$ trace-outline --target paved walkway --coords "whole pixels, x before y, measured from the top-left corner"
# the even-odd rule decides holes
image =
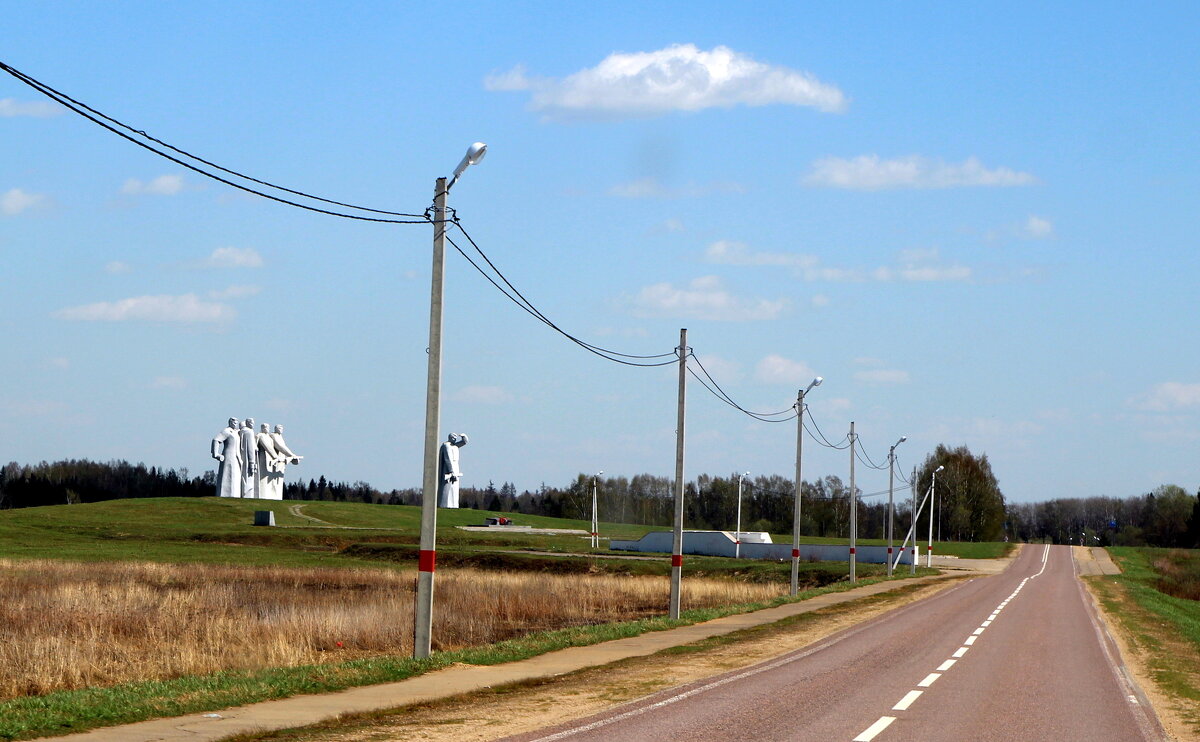
[[[1072,546],[1074,558],[1079,567],[1079,573],[1083,576],[1120,574],[1121,570],[1112,560],[1106,549],[1099,547]]]
[[[560,675],[703,640],[911,585],[924,584],[957,576],[953,574],[879,583],[754,612],[729,616],[698,624],[588,646],[563,649],[521,661],[491,666],[457,665],[397,682],[355,688],[333,693],[292,697],[212,712],[135,723],[53,738],[73,742],[165,742],[179,740],[206,742],[219,740],[236,734],[292,728],[316,723],[345,715],[389,709],[456,696],[494,686]]]

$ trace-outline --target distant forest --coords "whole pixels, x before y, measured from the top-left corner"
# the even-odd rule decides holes
[[[938,447],[910,477],[897,477],[895,539],[901,542],[911,525],[911,496],[905,481],[917,481],[920,494],[926,493],[933,470],[941,464],[933,526],[935,539],[973,541],[1000,540],[1180,547],[1200,547],[1200,495],[1192,496],[1180,487],[1168,484],[1144,495],[1124,498],[1099,497],[1006,505],[985,456],[976,457],[964,448]],[[95,502],[123,498],[212,496],[216,489],[212,470],[193,478],[186,469],[169,470],[121,461],[69,460],[31,465],[12,463],[0,468],[0,509]],[[459,497],[462,508],[588,520],[594,479],[582,473],[564,487],[541,485],[536,491],[517,491],[512,483],[463,488]],[[672,479],[648,474],[629,477],[601,477],[596,483],[601,521],[669,527],[673,511]],[[759,476],[745,479],[742,504],[742,529],[780,534],[792,531],[793,481],[779,476]],[[704,474],[685,484],[685,524],[686,528],[734,530],[739,477]],[[837,476],[804,482],[801,535],[835,537],[847,535],[849,516],[849,486]],[[331,482],[322,477],[284,486],[284,499],[419,506],[422,496],[417,488],[381,491],[364,482]],[[860,493],[858,520],[860,538],[886,537],[887,492]],[[924,541],[929,531],[928,508],[917,523],[918,540]]]

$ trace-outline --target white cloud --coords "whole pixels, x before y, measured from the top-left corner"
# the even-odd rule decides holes
[[[645,287],[632,299],[632,309],[635,315],[646,317],[669,317],[724,321],[768,320],[777,318],[787,305],[787,300],[769,300],[738,297],[726,290],[717,276],[707,276],[692,280],[683,288],[664,282]]]
[[[668,187],[653,177],[644,177],[629,182],[616,185],[609,189],[609,195],[625,198],[652,198],[663,199],[686,198],[697,198],[715,194],[741,193],[745,192],[745,187],[739,184],[730,182],[714,182],[707,184],[689,183],[680,187]]]
[[[722,240],[711,243],[705,252],[705,261],[712,263],[745,266],[783,266],[806,267],[815,266],[818,261],[817,257],[796,253],[776,253],[751,251],[746,244],[734,241]]]
[[[46,205],[48,200],[45,195],[26,192],[20,188],[12,188],[0,196],[0,213],[11,216],[16,215],[30,209]]]
[[[717,355],[706,355],[698,356],[699,363],[719,382],[739,382],[743,377],[741,365],[735,361],[727,359]]]
[[[816,161],[804,181],[806,185],[861,190],[877,190],[901,188],[930,189],[975,186],[1014,186],[1027,185],[1037,182],[1033,175],[1002,167],[988,170],[975,156],[960,163],[949,163],[916,155],[887,160],[875,155],[864,155],[851,159],[828,157]]]
[[[969,266],[956,265],[942,265],[930,262],[938,259],[938,249],[910,249],[899,252],[900,264],[880,266],[870,270],[819,265],[818,258],[812,257],[801,269],[800,276],[807,281],[844,282],[859,282],[869,280],[884,282],[896,281],[919,282],[969,281],[973,275],[973,271]]]
[[[36,117],[40,118],[57,116],[67,112],[66,108],[58,104],[47,101],[38,101],[26,102],[18,101],[12,98],[0,99],[0,117]]]
[[[515,398],[512,393],[500,386],[491,386],[471,385],[460,389],[454,396],[455,401],[470,404],[497,405],[512,402]]]
[[[663,227],[669,232],[677,233],[678,232],[685,232],[685,225],[679,218],[670,218],[663,223]]]
[[[1041,239],[1051,237],[1054,232],[1054,228],[1053,224],[1050,220],[1034,215],[1030,215],[1023,226],[1023,234],[1027,237],[1035,239]]]
[[[815,265],[804,268],[801,274],[805,281],[844,282],[856,282],[865,280],[866,276],[863,271],[856,269],[850,269]]]
[[[936,260],[939,256],[939,252],[938,248],[912,248],[901,250],[898,254],[898,259],[902,262],[910,263],[925,262]]]
[[[261,287],[256,285],[233,285],[219,291],[210,291],[208,294],[209,298],[217,300],[240,298],[257,295],[262,291]]]
[[[147,182],[134,178],[126,180],[121,189],[121,193],[127,195],[176,195],[184,189],[183,175],[173,174],[159,176]]]
[[[813,307],[821,308],[829,305],[830,299],[826,294],[816,294],[811,297],[811,303]]]
[[[853,374],[854,379],[867,383],[878,384],[902,384],[910,382],[910,376],[907,371],[890,369],[873,369],[869,370],[858,371]]]
[[[53,357],[46,360],[46,366],[57,369],[62,369],[64,370],[70,367],[70,360],[65,357]]]
[[[187,380],[181,377],[175,376],[157,376],[152,380],[151,387],[155,389],[160,389],[181,390],[187,388],[188,384]]]
[[[268,409],[277,412],[285,413],[294,411],[299,407],[294,401],[282,398],[273,398],[266,401],[263,405]],[[259,420],[260,423],[265,421]]]
[[[970,279],[972,275],[972,268],[955,264],[954,266],[906,266],[895,270],[883,268],[879,270],[888,271],[888,277],[878,280],[894,280],[928,282],[957,281],[965,281]]]
[[[206,267],[223,268],[255,268],[260,267],[264,264],[261,256],[252,248],[221,247],[214,250],[205,263]]]
[[[120,275],[129,273],[133,270],[129,264],[122,261],[110,261],[104,265],[105,272],[112,275]]]
[[[801,386],[812,381],[817,375],[808,365],[801,361],[791,360],[776,354],[770,354],[760,360],[756,367],[755,374],[755,379],[761,383],[782,384]]]
[[[820,82],[811,73],[765,64],[720,45],[707,52],[692,44],[677,44],[652,52],[612,53],[593,68],[584,69],[561,79],[529,77],[523,65],[485,78],[484,88],[495,91],[531,91],[530,108],[552,119],[576,119],[650,117],[673,111],[697,111],[709,108],[730,108],[738,105],[757,106],[776,104],[807,106],[831,113],[846,109],[846,97],[837,87]]]
[[[852,401],[847,398],[832,398],[825,401],[821,406],[827,408],[831,411],[842,411],[851,409],[853,405]]]
[[[101,302],[58,310],[51,315],[59,319],[77,321],[141,321],[183,323],[202,323],[231,321],[236,315],[236,311],[226,304],[204,301],[191,293],[182,295],[163,295],[134,297],[111,302]]]
[[[1130,404],[1139,409],[1151,411],[1168,411],[1183,408],[1200,406],[1200,383],[1163,382],[1154,386],[1148,391],[1129,400]]]
[[[853,359],[853,363],[861,366],[880,367],[886,364],[882,359],[871,357],[864,357],[866,356]]]

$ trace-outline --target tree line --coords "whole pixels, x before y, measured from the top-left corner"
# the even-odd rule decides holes
[[[1178,485],[1163,485],[1146,494],[1126,498],[1096,497],[1073,499],[1056,499],[1044,502],[1015,504],[1008,509],[1009,529],[1016,540],[1096,545],[1153,546],[1180,548],[1200,548],[1200,491],[1194,497]]]
[[[926,538],[932,522],[935,540],[980,541],[1002,540],[1182,547],[1200,547],[1200,494],[1194,497],[1176,485],[1164,485],[1147,494],[1125,498],[1099,497],[1007,504],[986,456],[972,454],[966,447],[939,446],[907,476],[897,471],[895,494],[895,540],[900,543],[912,525],[911,482],[915,483],[919,501],[925,497],[939,465],[933,509],[926,503],[915,526],[919,541]],[[133,497],[193,497],[214,495],[216,473],[209,471],[193,478],[186,469],[166,469],[119,461],[67,460],[33,465],[9,464],[0,468],[0,509],[82,503]],[[589,520],[594,477],[581,473],[564,486],[545,485],[519,492],[512,482],[460,489],[460,506],[487,511]],[[672,523],[674,504],[673,479],[651,474],[608,476],[595,480],[601,521],[667,527]],[[743,480],[741,529],[782,534],[792,531],[793,480],[772,474]],[[703,474],[685,484],[685,528],[734,530],[740,477],[735,473],[724,476]],[[848,483],[833,474],[803,482],[802,536],[845,537],[849,529],[850,497]],[[332,482],[323,477],[285,485],[284,499],[367,503],[391,505],[420,505],[422,495],[418,488],[379,490],[364,482]],[[857,517],[860,538],[886,538],[887,493],[863,493],[860,487]]]

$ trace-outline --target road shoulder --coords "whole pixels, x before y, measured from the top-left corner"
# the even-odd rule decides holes
[[[1163,692],[1155,679],[1156,672],[1150,667],[1149,658],[1143,647],[1148,637],[1138,636],[1130,619],[1114,612],[1110,607],[1119,604],[1124,612],[1143,613],[1142,609],[1125,593],[1125,586],[1106,578],[1121,572],[1106,552],[1099,548],[1110,567],[1091,568],[1085,572],[1085,565],[1095,565],[1097,561],[1090,548],[1072,547],[1079,570],[1079,579],[1089,597],[1093,614],[1117,651],[1119,668],[1135,687],[1141,703],[1148,705],[1170,740],[1182,740],[1193,739],[1197,725],[1194,710],[1185,709],[1180,701]]]

